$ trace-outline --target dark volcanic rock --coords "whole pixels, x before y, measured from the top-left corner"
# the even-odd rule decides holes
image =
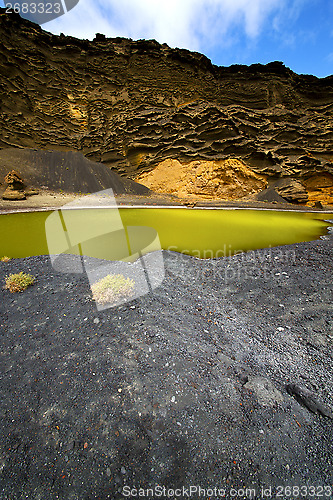
[[[297,400],[301,405],[305,407],[310,411],[327,417],[333,419],[333,414],[331,410],[320,402],[317,399],[309,390],[296,384],[287,384],[286,388],[287,392]]]
[[[107,39],[99,33],[92,42],[64,36],[56,36],[15,14],[5,14],[3,9],[0,16],[1,49],[0,80],[2,95],[0,114],[1,118],[0,147],[37,147],[43,149],[78,150],[93,161],[101,162],[132,178],[153,169],[165,159],[176,159],[183,163],[194,161],[216,161],[232,158],[240,159],[256,173],[270,178],[283,177],[301,182],[310,201],[333,203],[333,113],[333,76],[321,79],[308,75],[297,75],[278,61],[264,65],[216,67],[203,55],[182,49],[172,49],[153,40],[134,41],[122,38]],[[328,184],[322,187],[316,181],[324,174]]]
[[[123,178],[109,168],[104,165],[93,162],[84,157],[81,152],[65,151],[44,151],[33,149],[23,148],[25,149],[8,148],[0,150],[0,179],[4,173],[8,169],[7,165],[16,165],[23,173],[28,184],[41,188],[47,188],[51,190],[62,190],[66,192],[79,193],[90,193],[112,188],[115,194],[128,194],[145,195],[150,193],[150,190],[146,187],[129,179]],[[36,190],[25,190],[26,194],[36,194]]]

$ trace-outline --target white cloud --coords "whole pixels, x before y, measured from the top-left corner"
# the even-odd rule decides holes
[[[134,39],[147,38],[154,38],[161,43],[166,43],[173,47],[177,46],[194,50],[201,50],[205,47],[222,44],[235,28],[242,34],[251,39],[257,37],[264,28],[269,16],[278,15],[287,0],[114,0],[80,0],[79,4],[71,11],[56,20],[45,24],[44,29],[56,33],[63,33],[81,38],[93,38],[97,31],[111,37],[120,36],[129,37]]]

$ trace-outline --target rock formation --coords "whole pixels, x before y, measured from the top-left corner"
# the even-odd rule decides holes
[[[109,39],[99,35],[92,41],[54,35],[15,14],[7,14],[0,10],[0,31],[2,43],[0,67],[1,105],[0,148],[19,147],[80,151],[89,159],[103,163],[130,179],[140,179],[157,169],[157,173],[169,166],[182,169],[180,191],[205,197],[220,196],[242,197],[273,187],[280,196],[297,203],[333,203],[333,76],[320,79],[313,76],[296,74],[277,61],[264,65],[216,67],[203,55],[182,49],[172,49],[153,40],[134,41],[122,38]],[[177,192],[179,179],[171,187],[167,173],[169,192]],[[234,178],[234,190],[229,190]],[[232,164],[236,170],[231,174]],[[196,177],[199,170],[202,178]]]
[[[26,199],[26,196],[36,195],[39,194],[39,191],[33,188],[26,188],[26,184],[22,177],[20,173],[15,170],[11,170],[4,178],[7,187],[3,193],[1,197],[5,200],[13,200],[13,201]],[[1,154],[4,150],[0,151],[0,160],[1,164],[0,169],[0,174],[6,167],[6,162],[1,162]],[[18,150],[19,157],[22,157],[22,150]],[[20,165],[21,165],[21,162],[16,162]]]
[[[266,177],[261,175],[256,174],[240,160],[232,159],[213,161],[192,161],[186,164],[182,164],[177,160],[168,159],[159,164],[155,169],[147,173],[143,173],[138,177],[138,181],[145,185],[150,187],[153,191],[162,193],[167,192],[183,197],[192,197],[210,199],[222,199],[235,200],[245,198],[265,188],[267,184]]]
[[[18,172],[12,169],[5,177],[5,182],[7,186],[2,196],[3,200],[22,200],[26,199],[26,195],[24,191],[25,184],[22,178]]]

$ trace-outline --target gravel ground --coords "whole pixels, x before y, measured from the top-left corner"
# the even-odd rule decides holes
[[[205,261],[171,252],[163,252],[166,276],[161,286],[147,295],[123,305],[98,311],[92,298],[87,276],[56,272],[51,266],[49,256],[18,259],[0,265],[1,284],[7,274],[23,270],[35,276],[37,282],[23,293],[12,294],[1,287],[0,318],[1,337],[0,470],[0,499],[61,499],[76,500],[133,498],[137,496],[153,498],[333,498],[333,376],[332,233],[317,241],[256,251],[225,258]]]

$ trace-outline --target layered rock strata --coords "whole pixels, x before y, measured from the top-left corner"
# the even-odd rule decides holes
[[[221,173],[227,160],[237,160],[234,165],[241,163],[250,171],[247,189],[239,189],[238,197],[253,191],[252,182],[256,175],[265,180],[256,186],[257,191],[276,186],[277,193],[291,201],[333,203],[333,76],[321,79],[308,75],[297,75],[278,61],[265,65],[216,67],[203,55],[182,49],[172,49],[153,40],[134,41],[122,38],[109,39],[99,36],[92,41],[54,35],[43,30],[37,25],[0,10],[1,51],[0,68],[0,87],[3,98],[0,104],[0,148],[25,147],[80,151],[89,159],[103,163],[129,178],[136,179],[170,161],[177,161],[192,178],[191,164],[196,172],[199,164],[204,169],[213,162]],[[211,196],[212,189],[226,197],[225,174],[213,178],[220,184],[215,190],[210,186],[200,192],[204,197]],[[176,183],[169,191],[178,192]],[[191,194],[191,185],[186,194]]]

